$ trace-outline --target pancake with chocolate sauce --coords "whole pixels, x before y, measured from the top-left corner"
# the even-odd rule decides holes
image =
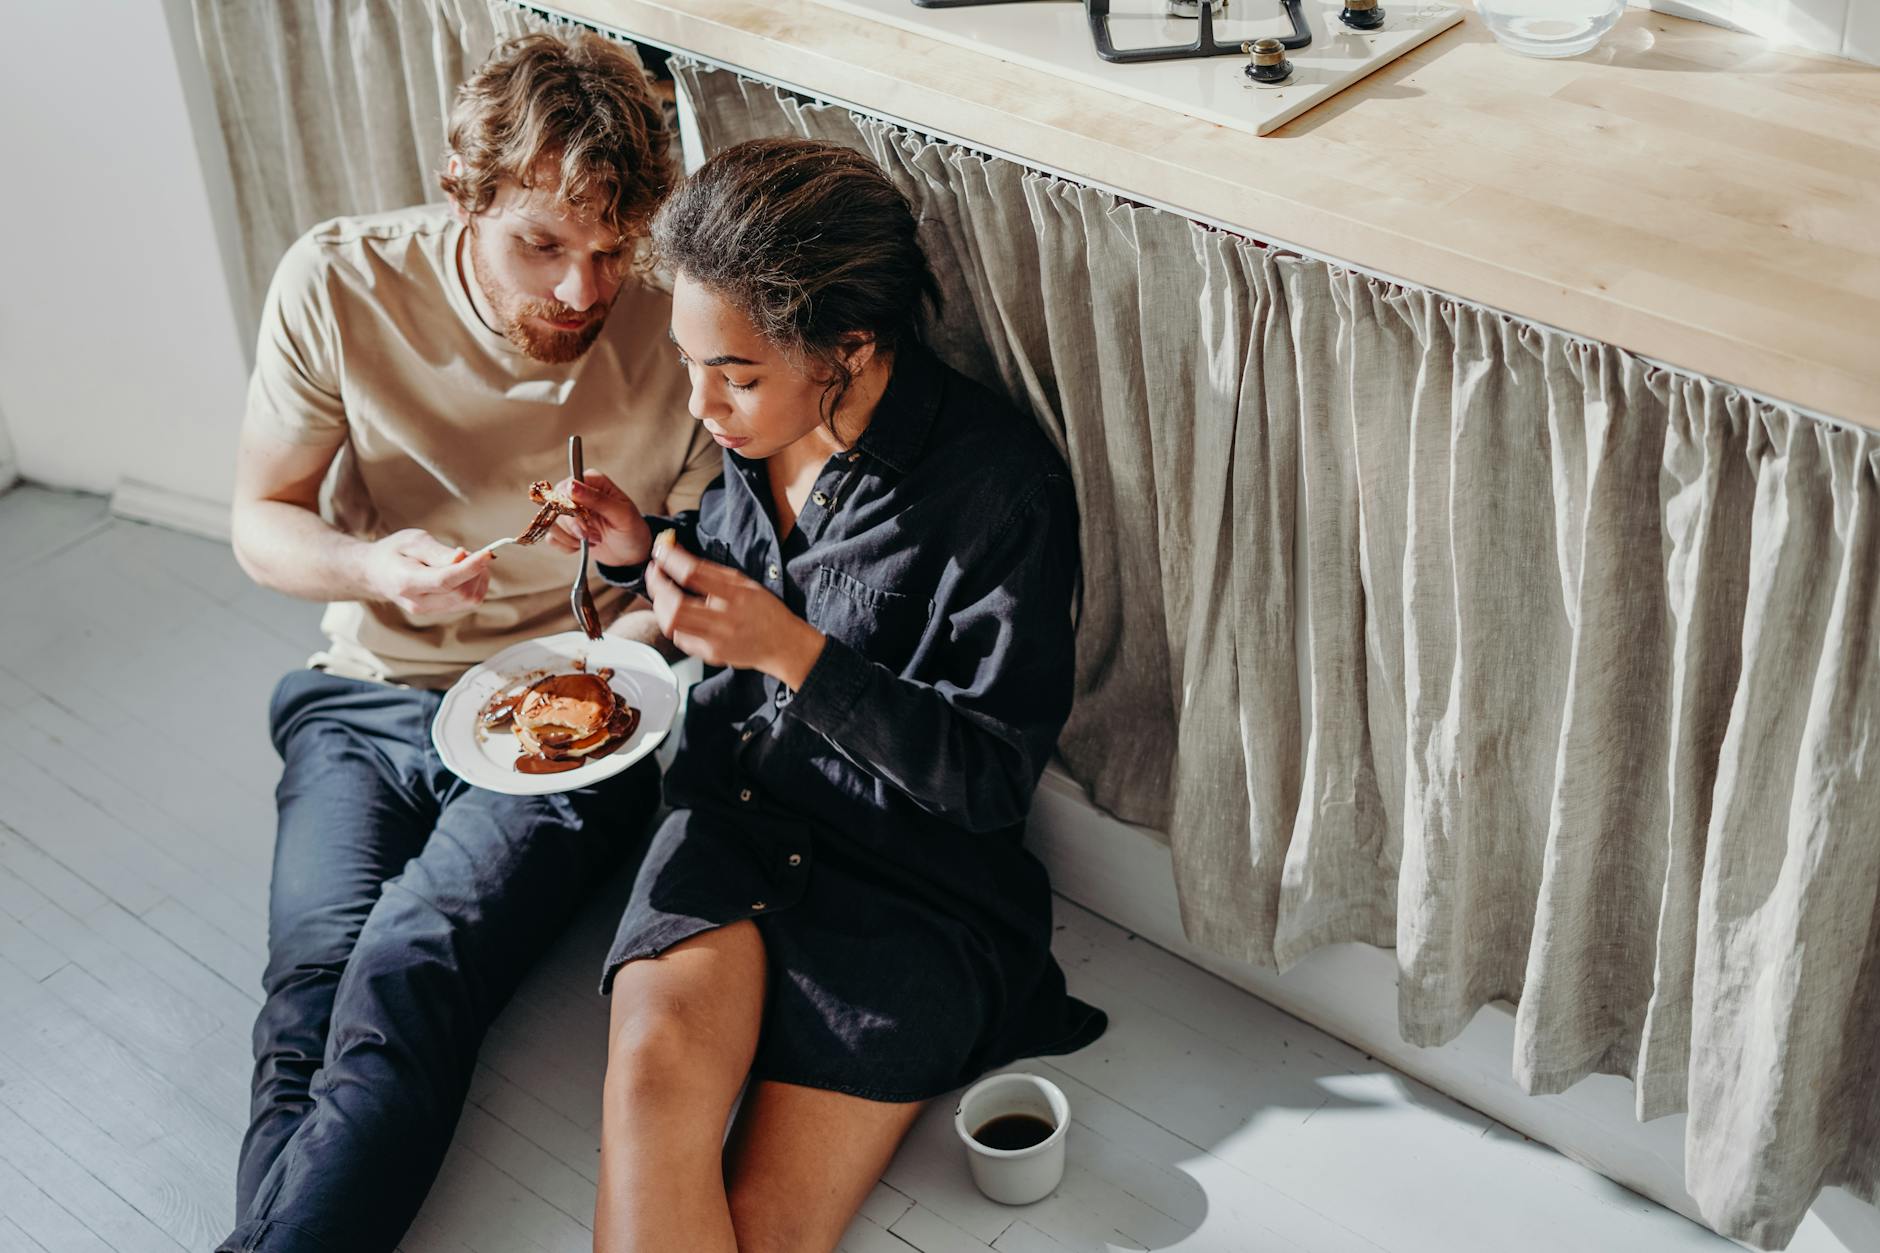
[[[630,737],[638,724],[640,711],[620,700],[607,681],[612,672],[604,670],[593,674],[582,672],[555,674],[539,678],[520,689],[514,687],[495,696],[483,711],[481,722],[485,730],[512,728],[522,749],[514,768],[523,773],[550,773],[574,768],[612,752]]]
[[[518,545],[529,545],[539,542],[562,516],[574,517],[585,529],[592,525],[592,514],[585,508],[573,502],[571,498],[555,490],[547,480],[532,483],[529,493],[530,500],[539,506],[537,513],[516,540]]]

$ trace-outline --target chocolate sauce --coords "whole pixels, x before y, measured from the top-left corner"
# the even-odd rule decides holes
[[[528,689],[507,693],[500,693],[489,702],[480,713],[478,721],[485,730],[496,730],[511,721],[527,690]]]
[[[609,755],[629,740],[637,728],[641,716],[637,708],[627,707],[623,721],[624,728],[599,748],[587,754],[584,760],[593,761]]]
[[[578,768],[586,762],[586,758],[551,759],[523,754],[515,758],[514,767],[517,772],[528,774],[549,774],[562,772]]]
[[[510,684],[493,695],[479,712],[477,718],[477,727],[479,731],[499,730],[512,721],[515,713],[531,687],[547,676],[549,672],[545,670],[535,670],[516,677]]]

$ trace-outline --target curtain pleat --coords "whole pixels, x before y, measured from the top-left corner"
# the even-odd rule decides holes
[[[1687,1183],[1700,1210],[1721,1233],[1772,1248],[1786,1243],[1819,1187],[1836,1183],[1873,1200],[1880,1178],[1880,605],[1876,605],[1876,440],[1545,328],[1291,254],[695,64],[676,65],[708,153],[748,137],[798,133],[852,145],[874,156],[913,199],[948,301],[932,339],[952,364],[1014,398],[1060,443],[1078,488],[1084,565],[1076,704],[1059,755],[1100,806],[1167,836],[1187,936],[1219,953],[1283,968],[1322,944],[1355,941],[1397,948],[1402,1034],[1421,1045],[1450,1041],[1489,1000],[1517,1003],[1513,1073],[1530,1092],[1557,1092],[1596,1072],[1632,1077],[1641,1119],[1688,1110]]]
[[[1302,560],[1302,635],[1307,711],[1302,790],[1284,854],[1283,893],[1273,959],[1282,969],[1321,944],[1352,939],[1388,947],[1395,942],[1395,894],[1403,852],[1401,743],[1402,639],[1379,630],[1401,615],[1402,593],[1394,583],[1404,544],[1403,486],[1408,468],[1405,415],[1413,366],[1390,349],[1407,331],[1401,318],[1332,318],[1329,309],[1370,305],[1378,295],[1363,278],[1295,258],[1280,260],[1294,352],[1267,365],[1297,380],[1297,404],[1288,419],[1298,429]],[[1352,368],[1378,348],[1395,366],[1385,374]],[[1258,659],[1262,665],[1284,665],[1284,655]],[[1376,475],[1352,474],[1359,462]]]
[[[1672,636],[1666,781],[1666,868],[1659,909],[1652,979],[1654,994],[1647,1007],[1636,1070],[1638,1117],[1646,1120],[1685,1108],[1691,1041],[1691,1000],[1697,944],[1698,908],[1716,768],[1741,668],[1741,625],[1746,613],[1750,523],[1755,491],[1754,463],[1741,452],[1747,446],[1748,405],[1703,380],[1665,379],[1666,426],[1661,483],[1666,549],[1666,584]]]

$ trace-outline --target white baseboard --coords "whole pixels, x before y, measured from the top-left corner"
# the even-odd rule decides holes
[[[226,541],[230,538],[229,506],[225,503],[210,501],[125,477],[119,482],[111,497],[110,508],[114,515],[137,521],[150,523],[215,540]]]
[[[1056,892],[1345,1042],[1640,1194],[1701,1223],[1683,1180],[1685,1115],[1636,1121],[1631,1081],[1612,1076],[1591,1076],[1560,1095],[1534,1096],[1521,1090],[1512,1076],[1513,1008],[1500,1002],[1484,1008],[1460,1037],[1441,1047],[1421,1048],[1402,1041],[1397,1028],[1397,967],[1393,952],[1359,944],[1330,945],[1311,954],[1284,974],[1213,956],[1182,937],[1169,850],[1153,833],[1121,822],[1094,806],[1079,786],[1054,765],[1047,773],[1032,810],[1028,844],[1047,866]],[[1873,1253],[1880,1248],[1880,1210],[1837,1188],[1824,1191],[1788,1247],[1788,1253]]]

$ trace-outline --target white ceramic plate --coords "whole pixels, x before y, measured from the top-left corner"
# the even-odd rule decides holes
[[[467,671],[446,693],[433,722],[432,739],[446,767],[472,785],[512,795],[541,795],[586,787],[617,774],[654,751],[668,733],[680,704],[679,684],[667,662],[651,647],[637,642],[607,637],[593,641],[577,630],[516,644]],[[640,711],[640,722],[628,741],[606,757],[567,771],[535,775],[518,772],[513,766],[520,749],[512,731],[478,732],[478,716],[489,700],[531,672],[569,673],[581,659],[590,672],[611,667],[610,687],[625,701]]]

